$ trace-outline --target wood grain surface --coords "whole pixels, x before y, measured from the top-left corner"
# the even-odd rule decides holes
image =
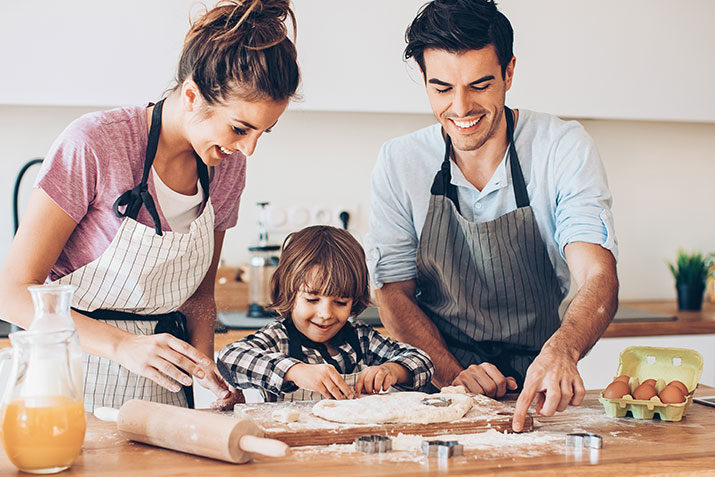
[[[533,433],[504,435],[504,443],[481,447],[465,448],[465,455],[445,460],[427,457],[418,452],[396,451],[385,454],[365,454],[352,451],[350,445],[303,447],[295,448],[292,455],[281,458],[259,457],[249,464],[236,465],[130,442],[119,436],[114,423],[102,422],[88,414],[88,428],[83,451],[71,468],[59,475],[116,477],[123,476],[191,475],[210,476],[239,475],[243,477],[285,476],[302,477],[354,476],[361,477],[450,475],[455,476],[490,475],[509,476],[599,476],[610,477],[654,475],[685,476],[715,474],[715,408],[693,404],[681,422],[667,422],[656,420],[641,421],[630,418],[608,418],[597,400],[598,391],[589,391],[584,404],[551,417],[535,417]],[[564,443],[565,433],[582,430],[598,433],[604,438],[603,449],[590,451],[565,448]],[[515,446],[507,446],[510,436],[530,437],[550,435],[556,438],[551,445],[526,443]],[[21,475],[6,458],[0,451],[0,475]],[[696,391],[696,395],[715,395],[715,388],[703,386]]]
[[[396,436],[401,433],[428,436],[435,436],[449,434],[475,434],[493,430],[500,432],[511,432],[513,405],[476,395],[476,405],[462,418],[456,421],[430,424],[404,423],[378,424],[374,425],[364,424],[345,424],[328,422],[311,414],[313,402],[237,404],[234,411],[237,417],[247,416],[254,420],[264,432],[266,437],[280,440],[291,446],[308,446],[352,443],[356,438],[365,435],[379,435]],[[297,422],[285,423],[277,421],[272,417],[274,411],[288,408],[300,411],[300,418]],[[524,427],[525,431],[531,431],[533,427],[533,418],[528,415]]]

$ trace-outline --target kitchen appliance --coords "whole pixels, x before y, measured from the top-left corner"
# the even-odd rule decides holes
[[[258,240],[257,245],[248,248],[252,255],[249,261],[248,274],[248,308],[247,317],[252,318],[266,318],[276,316],[276,313],[266,309],[270,302],[270,279],[279,262],[278,253],[280,246],[269,244],[266,226],[266,207],[270,202],[258,202]]]

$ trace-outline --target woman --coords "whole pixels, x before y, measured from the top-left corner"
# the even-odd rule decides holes
[[[191,407],[192,397],[189,386],[193,376],[225,403],[241,397],[220,378],[213,360],[213,335],[215,316],[214,283],[225,231],[236,224],[239,199],[245,183],[245,159],[252,154],[260,136],[274,126],[298,87],[299,75],[294,44],[287,36],[286,17],[296,24],[288,0],[256,0],[241,2],[223,2],[194,22],[186,37],[176,76],[177,85],[163,100],[149,106],[122,108],[86,115],[71,124],[51,147],[0,275],[0,311],[5,319],[27,329],[34,313],[27,286],[47,282],[77,285],[72,314],[84,353],[86,410],[101,406],[117,407],[132,397]]]

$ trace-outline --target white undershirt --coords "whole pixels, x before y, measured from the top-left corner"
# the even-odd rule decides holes
[[[203,190],[197,180],[197,193],[193,195],[186,195],[176,192],[165,184],[152,166],[152,171],[155,189],[159,206],[172,231],[182,233],[187,233],[190,229],[190,224],[198,217],[203,198]]]

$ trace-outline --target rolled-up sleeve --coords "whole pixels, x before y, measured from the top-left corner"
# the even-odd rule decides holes
[[[569,243],[578,241],[598,244],[611,251],[616,259],[618,253],[613,216],[611,211],[612,197],[608,187],[606,173],[593,141],[580,125],[575,125],[566,131],[563,137],[555,144],[552,164],[557,193],[556,197],[555,230],[554,237],[559,246],[560,255],[564,258],[564,247]]]
[[[418,239],[413,222],[410,200],[404,187],[400,187],[401,176],[390,166],[390,144],[386,143],[382,148],[371,177],[370,230],[366,240],[366,251],[368,266],[374,285],[379,288],[385,283],[389,283],[414,279],[416,275],[416,254]]]

